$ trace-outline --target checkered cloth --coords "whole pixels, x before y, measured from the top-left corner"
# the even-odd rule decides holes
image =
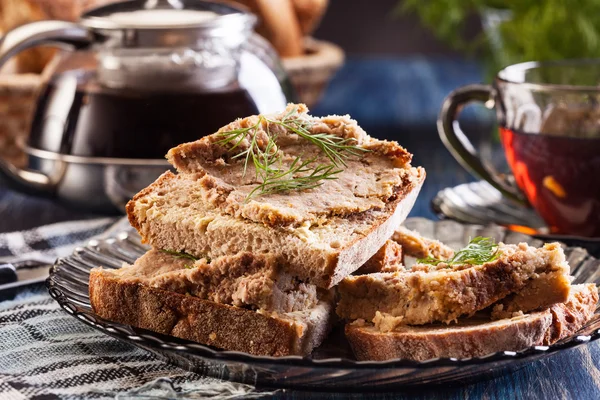
[[[212,379],[188,372],[161,361],[150,353],[107,336],[68,315],[43,291],[23,290],[14,300],[0,302],[0,399],[105,399],[109,398],[128,399],[216,399],[253,398],[268,396],[273,393],[258,392],[251,386]],[[15,256],[20,259],[49,260],[68,254],[77,246],[101,232],[103,237],[122,229],[127,223],[108,218],[95,220],[56,224],[24,232],[0,234],[0,250],[6,263],[6,256]]]
[[[28,259],[49,263],[53,263],[56,258],[69,255],[75,247],[83,244],[92,237],[102,234],[107,234],[124,227],[125,219],[111,218],[102,218],[89,220],[58,223],[39,227],[30,230],[0,234],[0,261],[17,261]]]

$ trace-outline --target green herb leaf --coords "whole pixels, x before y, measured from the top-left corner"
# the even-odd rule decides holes
[[[449,266],[462,264],[479,265],[496,260],[500,254],[498,247],[493,238],[481,237],[474,237],[466,247],[456,253],[451,259],[445,260],[441,260],[430,257],[416,260],[420,264],[436,265],[443,263],[448,264]]]
[[[167,254],[174,256],[177,258],[181,258],[188,259],[195,261],[199,260],[199,258],[195,257],[190,254],[184,252],[180,252],[169,250],[163,250],[161,249],[160,251]]]

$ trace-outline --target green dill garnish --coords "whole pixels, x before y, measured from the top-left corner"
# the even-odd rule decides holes
[[[494,239],[480,236],[472,239],[466,247],[455,253],[453,257],[447,260],[442,260],[431,257],[421,259],[417,259],[417,263],[422,264],[437,265],[441,263],[449,264],[449,266],[462,264],[479,265],[496,260],[499,257],[500,253]]]
[[[355,145],[356,140],[352,138],[343,138],[335,135],[324,133],[310,133],[312,126],[311,122],[297,117],[297,107],[295,107],[279,121],[267,119],[268,123],[279,125],[303,138],[319,148],[329,159],[335,166],[341,165],[346,166],[345,159],[350,156],[359,156],[361,152],[367,152],[368,150]]]
[[[177,258],[184,259],[188,259],[194,261],[194,262],[199,260],[203,258],[205,259],[207,264],[211,264],[211,260],[208,256],[202,257],[196,257],[188,253],[161,249],[160,251],[167,254],[171,255]],[[183,267],[187,269],[191,269],[195,268],[193,264],[184,264]]]
[[[244,158],[243,176],[245,176],[250,163],[255,166],[256,178],[261,183],[247,195],[246,201],[258,195],[269,194],[294,190],[302,190],[311,189],[322,185],[325,180],[337,179],[337,175],[341,172],[340,166],[346,166],[346,158],[353,156],[357,156],[370,150],[355,145],[356,140],[352,138],[343,138],[335,135],[324,133],[311,133],[311,122],[299,117],[297,107],[293,107],[281,120],[273,120],[261,115],[253,126],[218,133],[223,138],[216,143],[222,145],[231,145],[230,151],[236,149],[245,139],[249,140],[248,148],[231,158]],[[320,149],[329,160],[330,164],[318,163],[315,157],[304,161],[298,155],[286,169],[282,165],[282,156],[277,147],[275,141],[276,137],[270,134],[270,125],[278,125],[306,140]],[[268,143],[262,145],[258,142],[257,133],[261,125],[264,125]]]
[[[313,168],[314,158],[302,162],[298,156],[287,170],[281,170],[277,171],[272,174],[263,176],[263,181],[248,194],[247,198],[251,198],[258,194],[267,194],[292,190],[297,190],[310,189],[321,185],[323,180],[336,179],[336,175],[343,171],[332,165],[318,165]],[[308,175],[295,175],[300,173],[308,173]]]
[[[184,252],[180,252],[169,250],[163,250],[161,249],[160,251],[167,254],[171,255],[177,258],[181,258],[188,259],[195,261],[199,260],[199,258],[195,257],[192,255]]]

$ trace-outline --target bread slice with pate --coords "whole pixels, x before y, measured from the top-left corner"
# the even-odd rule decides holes
[[[90,299],[94,312],[104,319],[228,350],[245,352],[255,355],[283,356],[292,355],[309,355],[325,338],[331,327],[333,315],[332,299],[326,296],[322,298],[313,306],[300,311],[282,313],[238,307],[164,289],[150,286],[144,283],[121,279],[118,275],[102,269],[92,269],[90,277]]]
[[[229,256],[224,256],[213,259],[202,258],[198,259],[187,254],[161,250],[152,249],[135,261],[133,265],[124,264],[120,269],[103,269],[103,274],[113,277],[124,283],[141,284],[154,288],[235,306],[283,313],[309,309],[317,304],[319,291],[315,285],[304,283],[283,269],[277,258],[269,254],[255,254],[244,252]]]
[[[388,332],[382,332],[372,324],[362,320],[346,325],[345,334],[358,360],[371,360],[380,361],[392,359],[407,359],[421,361],[437,358],[463,358],[478,357],[501,351],[517,351],[539,345],[549,345],[577,332],[594,314],[598,299],[597,287],[593,284],[572,285],[571,293],[566,301],[537,312],[516,315],[513,317],[494,321],[487,315],[478,315],[460,320],[454,324],[432,324],[420,326],[401,325]]]
[[[340,317],[350,320],[361,319],[375,323],[378,329],[389,331],[400,325],[421,325],[436,322],[450,323],[463,316],[468,316],[493,304],[513,293],[518,292],[537,279],[553,279],[564,289],[548,297],[538,296],[529,298],[528,307],[532,309],[542,308],[567,299],[571,279],[569,275],[570,269],[562,249],[558,243],[547,244],[540,248],[534,248],[522,243],[518,245],[499,244],[498,249],[498,259],[478,265],[450,265],[442,262],[436,265],[415,265],[412,270],[403,272],[383,273],[347,277],[340,284],[338,288],[340,300],[337,306],[337,312]]]

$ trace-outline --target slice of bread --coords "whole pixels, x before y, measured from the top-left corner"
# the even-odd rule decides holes
[[[506,297],[493,306],[492,318],[496,319],[511,318],[515,312],[528,312],[544,308],[556,303],[562,303],[568,298],[570,291],[572,277],[565,275],[561,270],[546,273],[530,280],[521,290]]]
[[[326,297],[311,309],[283,314],[261,312],[200,299],[196,297],[150,287],[137,283],[124,281],[102,269],[92,269],[90,277],[90,302],[95,313],[104,319],[177,337],[224,349],[244,352],[256,355],[282,356],[291,355],[308,355],[321,343],[330,330],[333,314],[331,299]]]
[[[244,252],[229,256],[224,256],[209,260],[205,258],[196,260],[187,254],[152,249],[130,265],[125,264],[119,269],[106,269],[103,273],[126,283],[138,283],[154,288],[193,296],[202,299],[235,306],[283,313],[308,309],[314,307],[318,300],[317,287],[304,283],[285,271],[276,258],[269,254],[255,254]]]
[[[537,308],[553,304],[556,300],[565,301],[570,282],[569,275],[570,270],[561,247],[558,243],[547,244],[538,249],[522,243],[518,245],[499,245],[500,256],[494,261],[479,265],[456,265],[438,264],[437,266],[415,265],[411,271],[390,273],[382,273],[347,277],[339,285],[340,300],[337,307],[337,312],[340,317],[351,320],[362,319],[375,322],[378,328],[384,331],[393,330],[398,324],[419,325],[439,321],[448,323],[464,315],[469,315],[490,306],[510,294],[520,291],[532,280],[542,278],[549,274],[558,274],[564,277],[562,281],[566,289],[561,291],[564,297],[553,296],[549,299],[540,296],[530,299]]]
[[[554,305],[549,309],[508,319],[490,321],[488,317],[479,317],[460,320],[457,324],[446,325],[442,324],[419,326],[399,326],[394,331],[383,333],[369,323],[356,323],[346,325],[345,332],[355,355],[358,360],[371,360],[380,361],[392,359],[408,359],[420,361],[441,357],[466,358],[482,356],[499,351],[517,351],[538,345],[548,345],[576,332],[589,320],[595,311],[599,295],[594,284],[573,286],[571,295],[565,303]]]
[[[193,142],[181,144],[168,152],[167,157],[180,173],[203,174],[199,178],[198,193],[207,205],[229,215],[271,226],[313,226],[328,222],[331,217],[348,217],[364,212],[384,209],[409,187],[419,183],[422,171],[411,166],[412,155],[395,142],[379,140],[371,137],[347,116],[311,117],[304,105],[290,104],[282,113],[271,116],[256,115],[234,121],[217,132]],[[297,160],[309,163],[308,169],[318,165],[333,165],[335,159],[335,178],[322,180],[312,189],[277,192],[248,197],[264,180],[261,169],[256,168],[252,157],[247,161],[246,155],[250,148],[253,154],[273,153],[278,159],[276,167],[278,171],[286,170]],[[310,138],[323,138],[318,143],[328,143],[339,151],[324,150]],[[234,132],[240,132],[234,141],[224,142]],[[301,172],[293,177],[303,176]]]
[[[155,248],[184,252],[200,257],[207,256],[212,259],[245,251],[256,253],[273,253],[284,261],[289,272],[308,282],[324,288],[330,288],[357,269],[376,253],[408,214],[415,201],[425,175],[399,191],[396,199],[379,210],[372,210],[345,217],[330,217],[323,223],[292,228],[288,227],[270,227],[264,224],[237,218],[210,207],[202,199],[201,174],[175,174],[166,172],[152,184],[136,195],[126,206],[130,223],[137,229],[145,243],[149,243]]]

